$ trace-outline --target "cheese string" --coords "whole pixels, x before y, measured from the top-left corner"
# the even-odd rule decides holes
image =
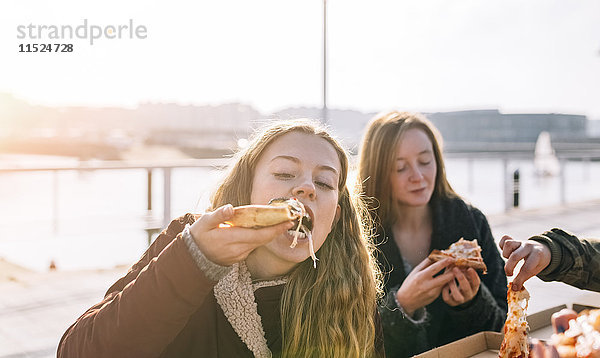
[[[294,238],[292,243],[290,246],[290,248],[295,248],[295,247],[297,244],[297,240],[300,233],[300,229],[302,224],[302,217],[304,216],[300,216],[299,221],[299,223],[294,233]]]
[[[307,237],[308,238],[309,246],[310,257],[312,258],[313,262],[313,267],[316,268],[316,262],[318,259],[315,254],[314,249],[314,247],[312,237],[310,231],[304,231],[304,233]],[[300,235],[300,231],[302,224],[303,215],[301,215],[299,219],[299,223],[294,233],[294,238],[292,243],[289,248],[295,248],[297,244],[298,236]]]
[[[314,249],[313,243],[312,236],[310,232],[308,232],[307,235],[308,235],[309,245],[309,249],[311,257],[313,261],[313,266],[316,270],[316,262],[318,259],[315,254]]]

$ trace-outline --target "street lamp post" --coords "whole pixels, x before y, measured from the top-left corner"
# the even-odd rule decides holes
[[[327,0],[323,0],[323,96],[322,119],[323,123],[327,124],[328,120],[327,97]]]

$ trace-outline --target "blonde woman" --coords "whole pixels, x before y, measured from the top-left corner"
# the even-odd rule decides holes
[[[370,210],[377,223],[377,240],[381,253],[377,258],[385,274],[386,300],[380,311],[384,328],[385,351],[389,356],[400,357],[410,356],[482,330],[501,330],[507,310],[506,300],[507,284],[502,261],[485,216],[478,210],[465,202],[454,192],[446,178],[439,137],[434,126],[420,115],[394,111],[377,115],[370,123],[362,142],[359,172],[365,195],[370,198]],[[444,249],[461,238],[478,240],[489,273],[484,276],[472,269],[462,270],[451,266],[448,260],[433,263],[426,257],[434,249]]]
[[[211,200],[214,210],[194,219],[194,215],[188,214],[172,222],[128,273],[111,287],[102,301],[88,310],[65,333],[59,345],[58,357],[366,357],[383,355],[382,333],[376,307],[378,288],[377,266],[371,255],[369,238],[365,234],[359,203],[350,194],[346,184],[348,160],[344,150],[326,131],[308,120],[276,123],[259,135],[239,157]],[[296,248],[290,249],[292,221],[260,229],[219,226],[232,217],[232,207],[247,204],[267,204],[271,199],[295,197],[303,203],[314,219],[312,233],[316,254],[319,260],[314,269],[307,240],[299,240]]]

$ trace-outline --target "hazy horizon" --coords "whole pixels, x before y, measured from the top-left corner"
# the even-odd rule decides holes
[[[31,100],[8,93],[0,93],[0,96],[8,94],[18,101],[24,102],[28,105],[60,110],[70,108],[97,109],[114,109],[135,110],[144,105],[169,105],[205,107],[215,107],[229,105],[237,105],[248,106],[258,110],[251,103],[243,102],[202,103],[185,103],[174,101],[142,101],[132,105],[110,104],[103,105],[99,104],[84,105],[76,104],[53,104],[37,103]],[[469,108],[452,108],[428,111],[424,110],[415,110],[416,112],[425,113],[438,113],[468,111],[497,111],[502,114],[553,114],[576,115],[586,115],[581,113],[542,111],[505,111],[500,108],[484,107],[471,107]],[[316,105],[291,104],[278,108],[270,112],[258,112],[262,115],[268,116],[281,111],[298,108],[321,109],[323,106]],[[379,111],[364,111],[357,108],[327,107],[331,111],[353,111],[368,114],[373,114],[383,111],[383,109]],[[600,120],[600,117],[596,118],[587,117],[588,120]],[[399,107],[391,107],[386,109],[403,109]]]

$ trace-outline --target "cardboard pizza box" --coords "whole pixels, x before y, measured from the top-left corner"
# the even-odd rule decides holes
[[[535,338],[543,340],[549,340],[553,332],[551,322],[551,318],[552,314],[561,310],[568,307],[564,304],[562,305],[556,306],[528,315],[527,320],[530,328],[529,335],[531,338]]]
[[[585,309],[599,309],[600,307],[598,306],[584,304],[574,303],[573,302],[572,309],[578,313]]]
[[[414,358],[477,358],[498,357],[498,353],[503,337],[502,333],[486,331],[481,332],[434,349],[428,351],[418,355]],[[530,327],[530,336],[535,338],[546,339],[547,331],[548,327],[551,336],[552,330],[550,320],[552,314],[566,307],[566,305],[561,305],[553,307],[528,315],[527,319]]]
[[[475,357],[479,358],[490,357],[498,358],[498,350],[501,344],[503,336],[502,333],[485,331],[486,332],[480,332],[470,336],[445,345],[428,351],[418,355],[414,358],[460,358]]]

